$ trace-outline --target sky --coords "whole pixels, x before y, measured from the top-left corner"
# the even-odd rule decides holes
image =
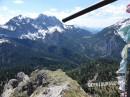
[[[103,1],[101,0],[0,0],[0,25],[1,25],[7,22],[7,21],[15,16],[20,15],[21,13],[21,15],[33,18],[35,18],[40,14],[45,14],[51,16],[55,16],[59,19],[61,20],[66,17],[76,12],[92,5],[97,3],[98,2]],[[101,8],[89,13],[77,18],[66,23],[65,24],[80,26],[84,27],[97,28],[101,28],[106,27],[115,23],[122,20],[130,17],[130,14],[126,13],[126,7],[129,3],[130,5],[130,0],[119,0],[111,4]]]

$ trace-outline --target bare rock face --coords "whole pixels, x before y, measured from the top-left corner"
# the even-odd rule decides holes
[[[23,72],[19,72],[17,75],[18,82],[19,81],[28,81],[29,79],[28,75],[24,74]]]
[[[6,85],[5,83],[4,91],[2,95],[2,97],[10,97],[11,93],[15,92],[14,91],[14,88],[16,88],[18,84],[18,80],[16,79],[11,79]]]
[[[89,97],[79,85],[76,81],[73,80],[64,73],[63,71],[59,70],[55,71],[43,70],[35,70],[35,71],[31,73],[30,77],[22,72],[18,73],[17,75],[17,79],[12,79],[5,85],[4,90],[4,91],[1,96],[4,97]]]
[[[11,79],[8,83],[9,86],[13,88],[16,88],[18,84],[18,80],[16,79]]]

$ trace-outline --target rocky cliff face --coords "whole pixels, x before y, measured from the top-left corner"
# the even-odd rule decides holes
[[[4,97],[88,97],[88,96],[84,91],[78,84],[78,83],[67,76],[63,71],[59,70],[55,71],[43,70],[34,70],[36,71],[32,72],[30,76],[27,75],[22,72],[18,73],[16,79],[12,79],[5,85],[4,90],[1,96]]]

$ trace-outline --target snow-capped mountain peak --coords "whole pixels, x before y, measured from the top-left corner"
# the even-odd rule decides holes
[[[5,25],[10,25],[17,26],[21,26],[21,25],[30,23],[34,20],[32,19],[31,18],[20,15],[17,16],[9,20]]]
[[[19,15],[15,18],[18,18],[20,20],[24,19],[25,17],[21,15]]]
[[[43,14],[40,14],[36,19],[36,20],[39,24],[43,24],[49,27],[58,26],[63,27],[63,25],[60,20],[59,21],[56,17],[52,16],[48,16]]]
[[[9,20],[5,25],[1,25],[0,28],[0,35],[4,35],[4,36],[13,38],[28,39],[32,40],[41,39],[45,39],[47,33],[49,34],[53,34],[55,32],[60,32],[58,33],[66,32],[64,33],[69,32],[77,32],[75,31],[84,32],[82,31],[77,30],[80,29],[80,28],[72,26],[73,25],[65,25],[59,20],[55,17],[53,16],[49,16],[42,14],[41,14],[36,18],[34,19],[20,15],[17,16]]]

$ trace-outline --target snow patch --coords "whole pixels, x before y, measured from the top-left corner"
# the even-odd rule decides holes
[[[10,41],[6,39],[0,39],[0,44],[5,43],[9,43]]]
[[[40,39],[44,39],[46,35],[47,31],[45,30],[39,29],[41,30],[37,30],[39,31],[34,33],[29,32],[28,34],[25,34],[20,37],[20,39],[29,39],[33,40]]]
[[[63,32],[64,30],[60,27],[57,26],[48,28],[48,30],[43,29],[39,29],[40,28],[36,25],[32,24],[34,27],[40,30],[37,31],[39,32],[35,32],[33,33],[29,32],[26,34],[21,35],[20,38],[21,39],[29,39],[33,40],[40,39],[45,39],[45,37],[47,33],[52,34],[54,32]]]
[[[9,27],[10,32],[11,31],[15,31],[16,29],[16,27],[10,26]]]
[[[33,27],[37,29],[39,28],[37,25],[33,24],[32,25]]]
[[[27,19],[27,23],[30,23],[30,19],[28,17]]]
[[[10,26],[6,25],[4,25],[0,26],[0,27],[7,30],[14,31],[16,30],[16,27],[9,25]]]
[[[55,27],[49,27],[48,30],[49,33],[58,32],[63,32],[64,30],[64,29],[58,26],[53,26]]]
[[[24,19],[25,17],[21,15],[20,14],[17,18],[20,20]]]
[[[66,29],[73,29],[74,26],[70,25],[64,25],[62,26]]]
[[[4,29],[8,29],[8,26],[7,25],[4,25],[0,26],[0,27]]]

